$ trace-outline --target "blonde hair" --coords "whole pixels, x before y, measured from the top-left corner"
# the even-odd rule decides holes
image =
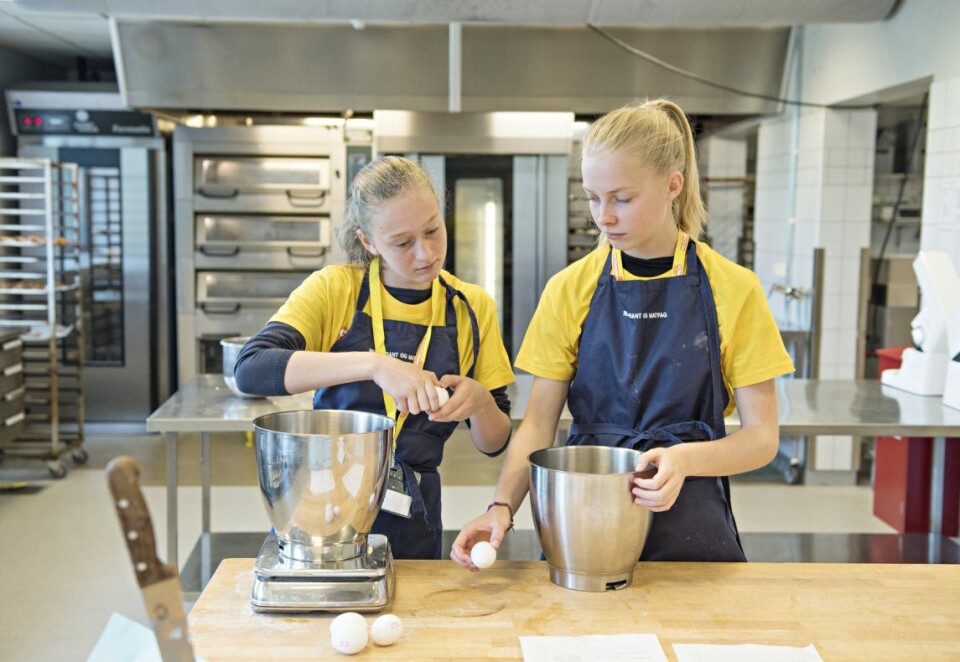
[[[604,151],[626,151],[640,158],[644,165],[663,175],[676,171],[682,172],[684,182],[680,192],[673,202],[673,216],[677,227],[696,240],[702,236],[707,218],[707,213],[700,192],[700,182],[692,130],[684,112],[677,104],[663,98],[639,104],[633,104],[614,110],[593,123],[586,132],[582,141],[582,157]]]
[[[365,267],[369,264],[373,257],[364,247],[357,234],[357,230],[362,230],[367,237],[371,237],[371,224],[383,203],[411,190],[426,189],[439,201],[437,194],[427,174],[417,163],[404,157],[386,156],[373,161],[365,166],[356,174],[350,189],[350,195],[346,203],[344,220],[337,232],[338,243],[346,258],[346,262]]]

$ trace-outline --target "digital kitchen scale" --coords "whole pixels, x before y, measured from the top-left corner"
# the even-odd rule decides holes
[[[386,536],[375,534],[368,535],[366,551],[355,558],[338,561],[303,561],[289,559],[281,554],[279,538],[272,532],[265,540],[255,564],[251,604],[257,612],[349,611],[378,611],[388,604],[394,592],[395,580],[392,552]]]

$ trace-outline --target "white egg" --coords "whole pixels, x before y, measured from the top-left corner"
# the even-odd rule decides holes
[[[333,619],[330,624],[331,631],[348,623],[355,623],[366,627],[366,619],[360,614],[356,612],[344,612]]]
[[[496,549],[487,541],[479,541],[471,548],[471,560],[476,567],[482,569],[489,568],[496,561],[497,553]]]
[[[403,625],[400,618],[392,614],[386,614],[377,618],[370,627],[370,635],[376,645],[383,646],[389,646],[397,642],[403,634]]]
[[[443,406],[449,399],[449,392],[444,387],[435,386],[439,400],[439,406]]]
[[[355,612],[347,612],[336,617],[330,624],[331,641],[333,646],[338,652],[351,655],[357,653],[365,647],[369,638],[366,620],[359,614]]]

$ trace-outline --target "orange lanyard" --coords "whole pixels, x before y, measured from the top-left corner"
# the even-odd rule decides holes
[[[676,245],[671,273],[674,276],[686,274],[686,261],[685,257],[687,248],[689,243],[689,237],[685,232],[679,231]],[[612,255],[611,273],[616,280],[622,280],[624,271],[622,264],[621,251],[611,247]]]

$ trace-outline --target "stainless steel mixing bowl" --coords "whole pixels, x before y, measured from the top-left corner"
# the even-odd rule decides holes
[[[220,342],[222,349],[222,358],[224,379],[229,388],[235,395],[245,398],[256,398],[263,397],[244,393],[238,389],[234,375],[234,370],[239,353],[244,345],[250,337],[248,336],[239,336],[237,337],[224,338]]]
[[[549,564],[551,580],[562,587],[587,591],[604,591],[628,586],[647,537],[652,517],[648,509],[633,502],[632,488],[639,451],[627,448],[592,446],[565,446],[541,450],[530,454],[530,493],[534,521],[545,557]]]
[[[392,447],[394,421],[388,417],[355,411],[305,410],[278,412],[254,419],[257,468],[262,498],[272,525],[279,537],[281,554],[289,559],[311,562],[331,562],[357,557],[366,549],[366,541],[382,502]]]

